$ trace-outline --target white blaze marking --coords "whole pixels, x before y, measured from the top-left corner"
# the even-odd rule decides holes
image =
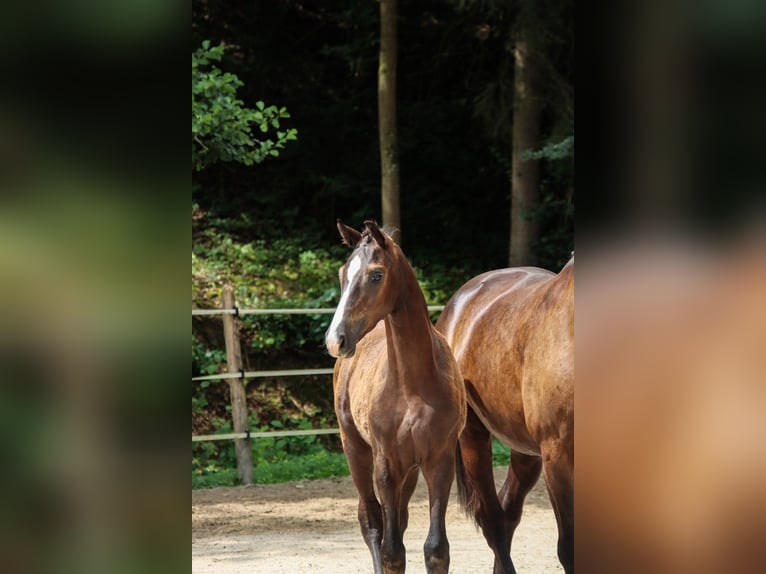
[[[337,330],[345,315],[348,301],[349,295],[354,285],[354,281],[362,265],[361,259],[361,255],[357,255],[350,262],[347,269],[347,275],[346,288],[343,293],[328,330],[329,338],[336,339]]]

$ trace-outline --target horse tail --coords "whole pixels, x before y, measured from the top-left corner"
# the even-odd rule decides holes
[[[478,493],[469,480],[464,463],[460,444],[458,440],[456,447],[456,478],[458,501],[468,517],[472,519],[478,527],[478,505],[479,507]]]

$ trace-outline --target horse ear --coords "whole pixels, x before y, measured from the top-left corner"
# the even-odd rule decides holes
[[[379,227],[375,221],[370,220],[366,220],[364,223],[367,229],[380,247],[385,249],[387,246],[387,238],[385,234]]]
[[[351,248],[355,247],[361,239],[362,236],[360,232],[346,225],[339,219],[336,220],[337,228],[345,245]]]

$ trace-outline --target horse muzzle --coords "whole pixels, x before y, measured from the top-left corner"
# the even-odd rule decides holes
[[[337,333],[327,334],[325,340],[326,347],[330,355],[336,358],[348,358],[354,355],[356,348],[356,340],[351,341],[344,332],[335,332]]]

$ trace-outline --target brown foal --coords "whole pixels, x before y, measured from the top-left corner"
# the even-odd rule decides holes
[[[431,574],[447,574],[449,567],[449,545],[446,534],[445,517],[450,489],[454,478],[457,438],[466,421],[465,389],[458,366],[443,336],[434,329],[429,317],[425,300],[414,273],[397,244],[372,221],[365,221],[365,230],[361,233],[338,220],[337,226],[344,243],[354,251],[339,272],[342,292],[340,301],[326,336],[327,350],[337,359],[334,371],[334,399],[344,450],[359,497],[358,517],[363,537],[371,553],[375,574],[401,573],[405,571],[405,550],[402,537],[408,522],[408,505],[421,470],[428,486],[430,509],[430,527],[424,546],[426,569]]]

